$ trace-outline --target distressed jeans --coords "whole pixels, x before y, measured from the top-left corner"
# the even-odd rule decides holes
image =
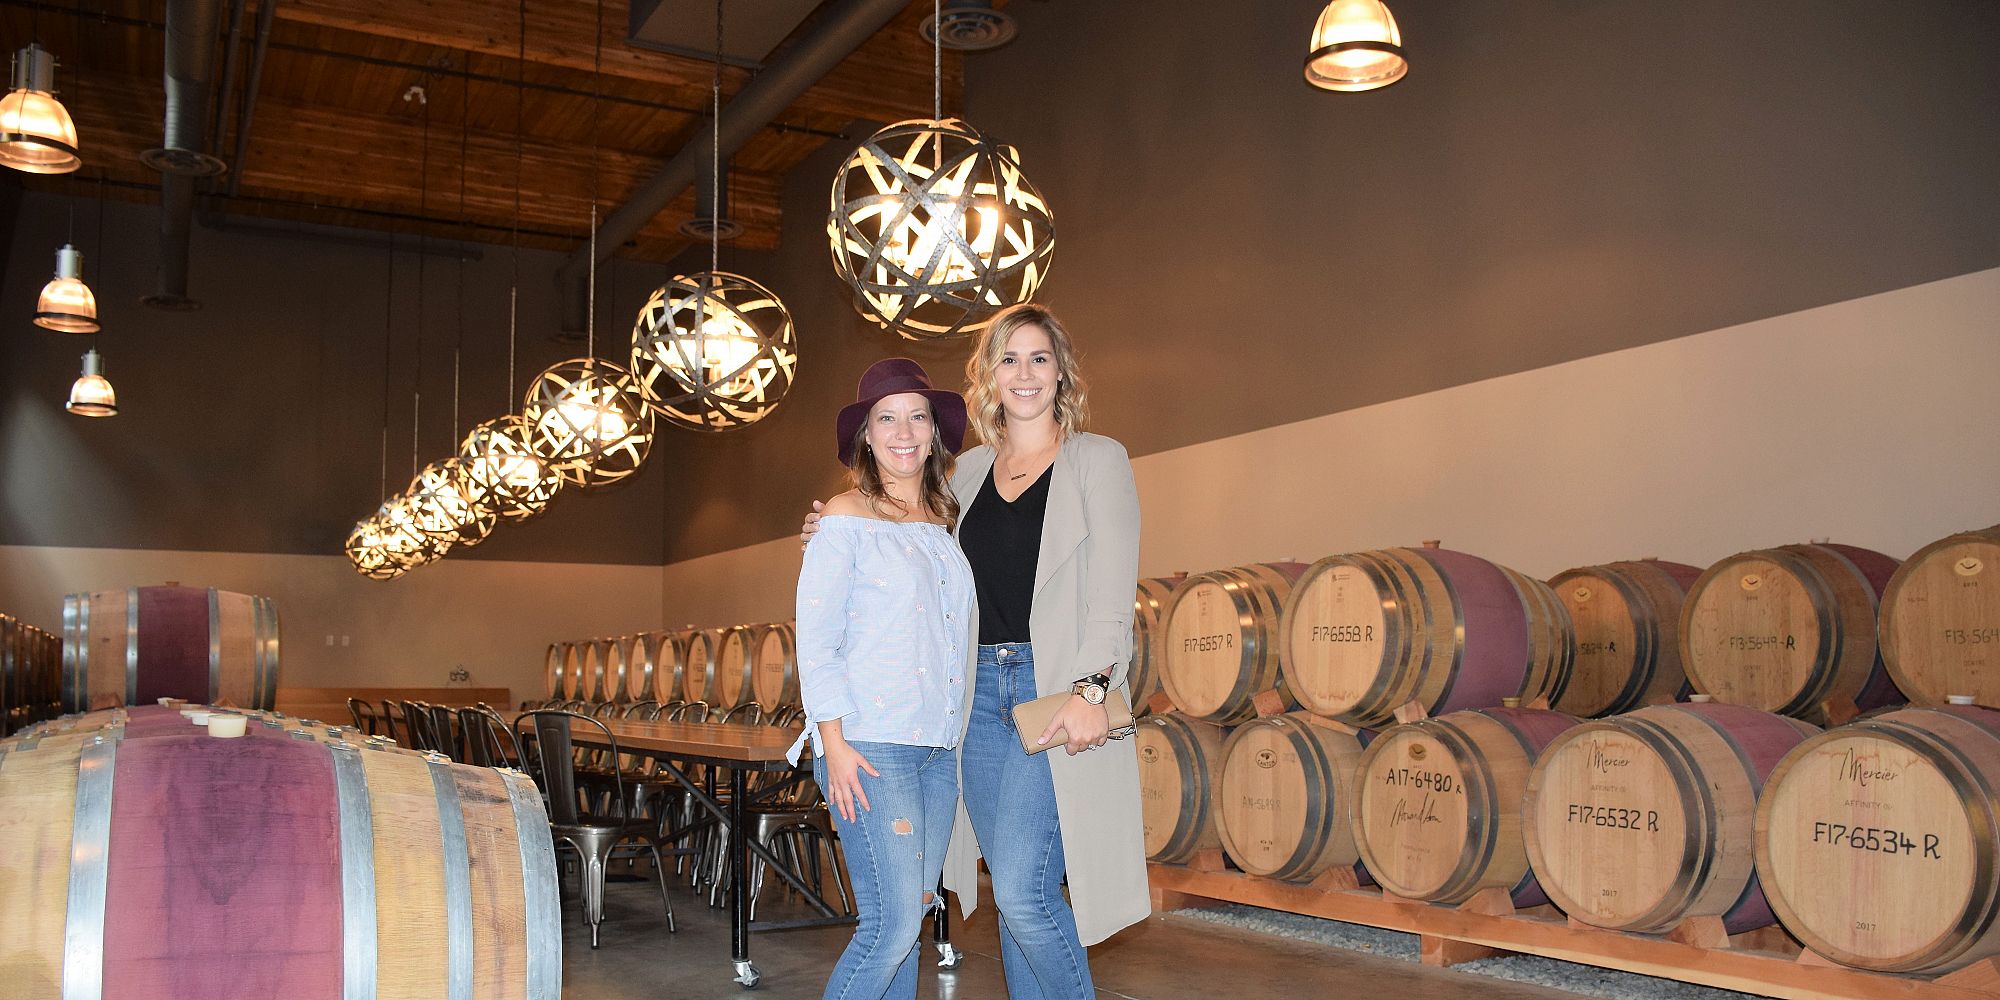
[[[915,997],[920,956],[919,938],[924,917],[931,911],[922,898],[936,889],[956,812],[958,793],[957,752],[945,748],[856,741],[852,745],[881,775],[857,772],[870,808],[862,811],[856,803],[856,819],[851,823],[831,809],[851,879],[858,916],[856,932],[838,961],[823,993],[824,1000],[907,1000]],[[823,791],[828,783],[824,757],[815,755],[812,773]]]
[[[1087,1000],[1096,994],[1072,911],[1062,893],[1065,863],[1048,754],[1064,752],[1059,748],[1035,755],[1024,754],[1012,720],[1011,707],[1037,697],[1032,651],[1028,642],[979,646],[973,706],[961,752],[965,806],[990,874],[999,923],[1004,974],[1010,1000]]]

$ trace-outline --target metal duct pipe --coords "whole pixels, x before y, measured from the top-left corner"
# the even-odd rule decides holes
[[[907,7],[909,0],[845,0],[830,11],[812,34],[757,75],[723,109],[718,127],[721,157],[728,159],[804,92]],[[606,260],[679,195],[709,171],[714,144],[705,130],[636,190],[626,203],[610,213],[596,232],[597,261]],[[586,327],[591,252],[587,244],[571,256],[558,273],[564,331],[580,332]]]
[[[225,169],[222,161],[205,153],[210,99],[210,69],[215,59],[217,37],[223,10],[222,0],[169,0],[167,10],[164,71],[166,98],[163,147],[141,153],[141,160],[162,172],[161,199],[160,260],[156,293],[142,299],[143,304],[162,309],[195,309],[200,304],[187,295],[195,177],[216,175]]]
[[[243,98],[238,116],[233,159],[238,168],[231,173],[227,194],[232,199],[238,194],[242,178],[241,167],[246,155],[249,135],[253,125],[263,69],[271,38],[272,28],[277,0],[263,0],[259,9],[255,39]]]

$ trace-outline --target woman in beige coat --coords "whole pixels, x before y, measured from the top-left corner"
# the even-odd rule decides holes
[[[1126,451],[1114,440],[1084,432],[1088,394],[1066,331],[1048,309],[1032,304],[1007,309],[990,324],[968,360],[968,410],[985,443],[962,454],[951,485],[962,511],[955,531],[973,569],[977,600],[974,653],[968,660],[961,759],[962,802],[944,867],[944,881],[968,915],[978,904],[977,866],[983,852],[994,885],[1006,979],[1012,1000],[1082,1000],[1095,995],[1083,948],[1149,916],[1136,756],[1131,743],[1108,740],[1104,692],[1124,689],[1131,648],[1139,531],[1137,492]],[[1037,755],[1024,754],[1010,711],[1016,703],[1063,692],[1072,694],[1038,741],[1063,733],[1065,745]]]

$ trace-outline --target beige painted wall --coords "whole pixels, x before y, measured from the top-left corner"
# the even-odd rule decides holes
[[[1144,519],[1140,570],[1149,575],[1289,557],[1307,561],[1332,553],[1436,539],[1542,577],[1582,564],[1653,555],[1704,566],[1743,549],[1827,537],[1902,557],[1950,531],[2000,522],[2000,336],[2000,268],[1357,409],[1146,456],[1135,461]],[[709,624],[787,617],[798,561],[796,542],[787,538],[664,567],[668,618]],[[1326,351],[1337,359],[1340,329],[1326,330]],[[1100,408],[1144,406],[1140,401],[1098,399]]]
[[[0,608],[51,630],[60,629],[62,594],[172,581],[274,597],[282,619],[282,685],[299,687],[370,686],[447,687],[451,670],[462,664],[471,674],[468,686],[507,686],[517,700],[541,693],[542,650],[553,640],[658,627],[661,583],[659,567],[582,564],[447,560],[387,583],[370,581],[356,574],[343,556],[328,556],[0,546]]]

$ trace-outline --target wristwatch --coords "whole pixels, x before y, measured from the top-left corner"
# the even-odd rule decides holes
[[[1073,684],[1073,693],[1080,696],[1089,704],[1100,705],[1104,702],[1111,678],[1101,672],[1080,679]]]

